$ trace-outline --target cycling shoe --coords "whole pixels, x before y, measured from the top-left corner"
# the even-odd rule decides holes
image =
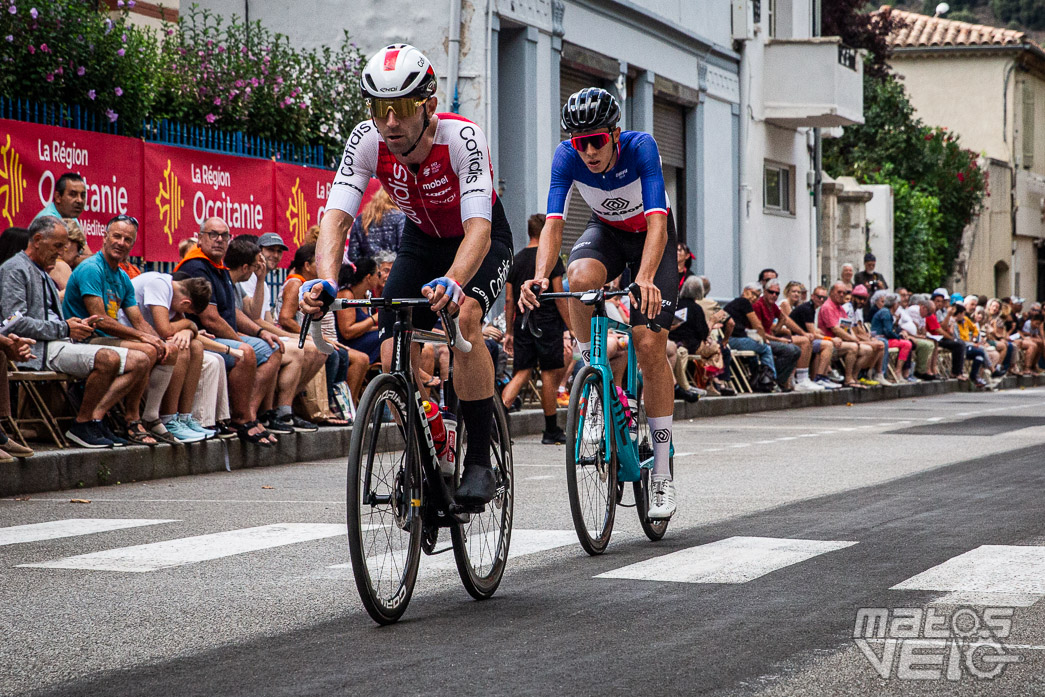
[[[479,505],[488,503],[493,499],[496,493],[496,481],[492,468],[475,465],[466,465],[462,477],[461,482],[454,496],[456,503],[463,505]]]

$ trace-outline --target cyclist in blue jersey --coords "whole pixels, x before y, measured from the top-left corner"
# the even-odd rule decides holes
[[[570,291],[598,289],[628,268],[642,295],[630,314],[636,351],[644,381],[643,397],[654,444],[654,457],[649,518],[668,519],[675,512],[675,491],[669,464],[673,407],[673,378],[666,354],[667,336],[675,309],[679,280],[675,256],[677,238],[665,191],[659,152],[654,138],[649,133],[622,130],[617,125],[621,110],[615,98],[603,89],[586,88],[570,96],[561,112],[561,128],[572,136],[558,146],[553,159],[546,222],[540,238],[534,279],[522,286],[520,305],[523,309],[540,306],[530,286],[548,287],[547,275],[555,263],[562,241],[565,207],[571,187],[576,187],[593,212],[586,228],[571,250],[567,271]],[[574,299],[570,304],[571,323],[585,363],[589,363],[591,308]],[[664,329],[656,333],[646,327],[647,318]],[[662,308],[662,299],[670,302]]]

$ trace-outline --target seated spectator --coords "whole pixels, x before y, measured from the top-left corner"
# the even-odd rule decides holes
[[[87,186],[82,176],[75,172],[65,172],[57,179],[52,196],[52,200],[34,217],[52,216],[60,219],[67,218],[78,219],[83,212],[87,198]]]
[[[516,253],[505,287],[505,318],[504,351],[513,357],[513,375],[502,391],[501,397],[506,409],[511,407],[535,368],[539,367],[541,372],[541,402],[545,420],[541,444],[562,444],[566,442],[566,434],[557,422],[557,388],[563,377],[565,367],[562,337],[570,323],[567,302],[564,298],[545,302],[531,312],[530,325],[542,333],[541,339],[523,327],[524,313],[515,305],[521,296],[520,291],[523,283],[534,278],[538,243],[545,221],[545,214],[533,214],[528,219],[528,245]],[[557,258],[554,267],[548,275],[550,292],[562,292],[565,269],[562,260]]]
[[[332,313],[326,313],[323,318],[321,328],[324,337],[334,349],[324,360],[326,391],[329,409],[336,409],[335,384],[347,381],[351,384],[361,384],[369,367],[369,359],[357,351],[355,356],[350,356],[350,349],[337,341],[335,319]],[[293,335],[300,335],[303,316],[299,311],[299,289],[304,282],[317,278],[315,262],[315,244],[310,243],[297,248],[288,277],[281,292],[281,301],[279,305],[279,327]],[[322,415],[323,422],[332,425],[348,425],[348,421],[341,416],[331,413]]]
[[[252,235],[241,235],[236,237],[254,240],[261,251],[263,263],[256,266],[248,277],[237,284],[242,296],[243,310],[253,321],[264,320],[271,322],[276,322],[273,308],[275,304],[272,299],[268,279],[275,278],[275,273],[281,262],[283,254],[290,249],[276,232],[268,232],[255,239]]]
[[[899,309],[894,315],[896,322],[895,326],[899,328],[902,337],[912,343],[913,363],[907,376],[907,381],[930,380],[934,379],[936,348],[935,343],[925,336],[925,314],[923,314],[923,302],[929,306],[924,312],[931,312],[931,305],[928,301],[928,296],[910,295],[908,299],[908,307],[904,309]]]
[[[187,238],[180,241],[178,247],[179,259],[183,260],[192,248],[196,247],[198,240],[196,236]]]
[[[903,329],[897,326],[897,314],[899,310],[899,294],[886,293],[881,299],[882,307],[873,315],[871,323],[871,330],[872,336],[879,338],[886,342],[886,349],[883,367],[887,370],[889,357],[888,349],[898,348],[898,364],[902,375],[913,348],[913,344]],[[885,291],[877,291],[876,296]]]
[[[127,439],[136,444],[154,445],[158,442],[143,425],[140,410],[140,402],[147,386],[150,392],[145,407],[146,420],[156,421],[159,407],[179,358],[179,350],[176,345],[166,343],[145,320],[138,305],[131,280],[121,268],[135,242],[138,232],[138,221],[131,216],[119,215],[110,220],[106,227],[101,251],[78,265],[70,277],[63,302],[63,311],[66,317],[97,318],[93,326],[97,335],[89,338],[88,343],[123,347],[144,353],[150,358],[150,372],[148,380],[136,385],[126,396],[125,407]],[[119,317],[121,310],[126,314],[128,325],[121,324]]]
[[[8,359],[17,363],[28,361],[37,357],[32,353],[35,340],[20,337],[16,334],[0,335],[0,350],[2,354],[0,358],[0,418],[11,418],[10,391],[8,379]],[[2,428],[0,429],[0,462],[10,462],[16,458],[25,458],[30,457],[34,454],[33,450],[9,438]]]
[[[18,227],[9,227],[0,234],[0,264],[2,264],[27,248],[30,237],[29,229]]]
[[[805,289],[804,285],[794,280],[785,287],[784,296],[779,305],[781,313],[794,335],[803,335],[812,347],[812,355],[816,357],[815,362],[811,360],[808,367],[809,380],[825,389],[836,389],[837,385],[828,377],[836,342],[823,336],[816,327],[815,316],[817,307],[828,297],[826,289],[820,288],[817,302],[801,300]]]
[[[1045,353],[1045,340],[1042,327],[1043,323],[1043,316],[1040,312],[1030,314],[1019,329],[1020,343],[1021,349],[1024,353],[1024,374],[1037,375],[1043,374],[1040,365],[1040,359]]]
[[[382,252],[398,253],[406,220],[405,216],[382,186],[371,198],[353,222],[343,260],[356,262],[367,257],[372,258]]]
[[[675,368],[676,381],[686,389],[690,387],[686,364],[688,356],[695,356],[701,359],[710,378],[707,382],[706,391],[713,396],[732,396],[736,393],[724,380],[729,380],[728,350],[724,355],[718,340],[712,336],[712,330],[721,329],[728,316],[723,310],[716,311],[710,319],[698,301],[703,299],[703,282],[698,276],[691,276],[686,279],[680,291],[674,323],[669,333],[669,340],[677,345],[678,362]]]
[[[902,310],[906,310],[909,306],[910,300],[912,293],[907,289],[903,287],[897,289],[897,294],[899,297],[899,305]]]
[[[851,322],[850,332],[860,341],[862,346],[870,346],[872,355],[869,367],[870,377],[860,377],[859,381],[866,386],[887,385],[892,383],[884,376],[887,369],[888,353],[886,349],[886,345],[872,336],[868,325],[864,319],[864,310],[869,302],[869,294],[865,286],[859,285],[852,290],[851,297],[851,302],[845,305]]]
[[[867,252],[864,256],[864,270],[858,273],[854,276],[852,281],[854,285],[864,285],[870,295],[880,291],[888,289],[888,285],[883,275],[875,271],[876,263],[876,258],[874,254]]]
[[[145,427],[157,438],[171,444],[195,442],[215,436],[218,430],[204,428],[193,416],[194,405],[197,389],[203,381],[204,346],[195,324],[184,317],[186,313],[200,314],[205,311],[211,297],[211,286],[203,278],[189,278],[175,282],[170,275],[156,272],[147,272],[131,280],[138,307],[144,318],[160,338],[178,348],[177,359],[167,387],[158,400],[152,393],[152,384],[143,419]],[[215,400],[220,389],[213,371],[208,371],[209,399]],[[128,327],[134,326],[127,314],[121,311],[119,320]],[[223,366],[221,359],[214,353],[207,359]]]
[[[964,369],[967,347],[954,330],[952,321],[954,314],[954,307],[950,305],[950,298],[944,288],[938,288],[933,292],[932,299],[936,309],[935,317],[938,324],[935,334],[939,337],[936,341],[940,347],[950,352],[952,357],[951,377],[963,381],[969,380],[964,373]],[[931,334],[934,330],[929,324],[927,319],[927,329]]]
[[[221,218],[209,218],[201,226],[198,245],[190,250],[175,270],[188,276],[203,278],[212,286],[212,300],[203,313],[188,318],[216,337],[216,341],[225,346],[224,360],[228,379],[232,425],[242,441],[265,446],[276,445],[276,437],[257,422],[258,408],[265,396],[271,393],[278,374],[280,358],[272,359],[274,353],[282,353],[283,346],[277,337],[253,321],[237,306],[238,294],[228,269],[223,262],[231,237],[227,224]],[[259,252],[246,255],[248,271]],[[237,359],[231,355],[232,348],[243,352],[243,356]]]
[[[833,284],[817,315],[817,326],[824,335],[839,339],[841,343],[836,345],[836,353],[843,358],[845,373],[843,385],[847,387],[862,388],[866,386],[856,379],[857,372],[871,367],[875,364],[875,357],[871,344],[862,342],[852,331],[853,324],[848,313],[844,307],[846,292],[845,282],[839,281]],[[813,292],[814,300],[822,290],[822,288]]]
[[[339,340],[344,344],[367,355],[369,363],[380,363],[380,340],[378,336],[378,318],[376,312],[368,308],[357,308],[338,311],[337,328]],[[356,299],[365,298],[368,291],[372,292],[377,287],[378,279],[377,263],[373,258],[365,257],[357,261],[354,268],[348,265],[342,266],[339,277],[339,298]]]
[[[7,326],[6,331],[37,341],[33,351],[37,358],[20,362],[19,366],[32,370],[46,370],[69,374],[75,378],[86,379],[81,406],[73,424],[65,434],[69,439],[84,447],[101,448],[125,444],[123,440],[114,435],[102,419],[117,402],[147,379],[152,360],[142,352],[121,347],[73,343],[90,337],[99,317],[93,316],[86,320],[75,317],[65,318],[58,300],[58,290],[48,273],[68,241],[67,229],[57,217],[43,216],[34,220],[29,229],[30,240],[27,248],[0,266],[0,315],[10,317],[16,313],[23,314]]]
[[[745,286],[741,295],[726,305],[725,310],[734,323],[733,333],[729,340],[729,345],[732,351],[753,351],[762,365],[776,383],[771,391],[779,391],[779,383],[772,350],[768,344],[764,329],[754,310],[753,304],[760,296],[762,291],[760,283],[755,282]]]
[[[69,234],[69,242],[62,254],[55,262],[55,267],[49,274],[55,282],[60,291],[60,295],[64,300],[64,291],[73,270],[79,263],[91,255],[83,252],[87,248],[86,239],[77,221],[72,218],[63,219]]]
[[[991,377],[998,378],[1003,377],[1011,370],[1017,351],[1015,344],[1009,339],[1009,333],[1006,329],[1004,320],[1001,315],[1001,303],[996,299],[990,299],[986,305],[985,317],[983,324],[983,331],[989,347],[993,347],[998,356],[995,362],[995,367]]]
[[[972,364],[969,374],[969,378],[977,387],[986,388],[991,386],[989,382],[980,375],[981,370],[988,362],[986,353],[982,345],[982,338],[977,327],[968,315],[965,305],[960,302],[955,302],[953,306],[954,313],[952,322],[954,330],[958,337],[966,346],[966,357],[972,360]]]
[[[794,388],[800,391],[823,391],[823,387],[809,380],[808,370],[812,355],[812,343],[798,326],[789,322],[777,304],[780,294],[781,285],[775,275],[763,281],[763,295],[752,304],[766,333],[780,377],[781,389],[789,392],[788,382],[792,371],[798,369],[795,375]]]

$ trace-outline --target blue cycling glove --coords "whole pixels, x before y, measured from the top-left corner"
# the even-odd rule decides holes
[[[464,295],[464,292],[460,285],[453,279],[448,277],[440,277],[427,283],[424,287],[434,289],[438,286],[442,286],[450,300],[459,306]]]
[[[320,279],[316,279],[304,282],[299,290],[298,301],[301,302],[305,294],[310,292],[313,287],[320,285],[322,290],[319,300],[323,303],[322,304],[324,314],[330,306],[332,302],[336,299],[337,291],[336,285],[327,280]]]

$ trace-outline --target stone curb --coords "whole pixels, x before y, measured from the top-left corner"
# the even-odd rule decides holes
[[[248,445],[236,439],[208,441],[179,446],[130,446],[117,449],[95,450],[76,448],[39,452],[33,458],[0,464],[0,498],[70,489],[109,485],[138,481],[343,457],[347,455],[351,433],[351,427],[322,429],[318,432],[281,436],[279,445],[271,449]],[[763,411],[846,405],[958,392],[975,392],[969,383],[949,380],[925,383],[905,384],[864,390],[844,389],[811,393],[755,394],[724,398],[707,398],[695,403],[675,402],[675,415],[683,419],[702,418]],[[537,408],[510,414],[510,426],[513,436],[541,434],[544,427],[544,416]],[[1000,388],[1009,389],[1045,385],[1045,377],[1004,378]],[[560,425],[565,421],[565,409],[559,409]]]

